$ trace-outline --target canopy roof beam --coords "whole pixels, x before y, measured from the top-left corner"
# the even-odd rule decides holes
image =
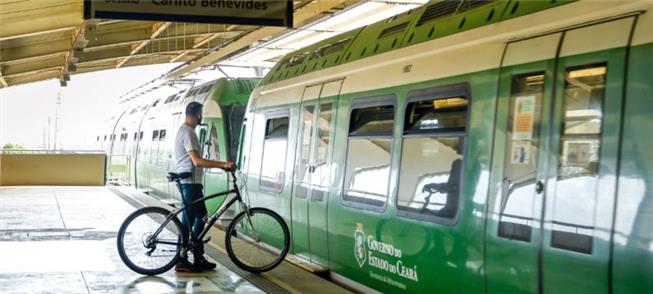
[[[117,63],[116,68],[118,68],[122,66],[137,53],[144,47],[151,43],[152,40],[156,38],[170,26],[171,22],[159,22],[152,25],[152,33],[148,39],[132,46],[132,49],[128,56]]]

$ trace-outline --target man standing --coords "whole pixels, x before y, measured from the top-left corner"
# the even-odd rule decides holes
[[[194,201],[203,197],[202,174],[201,168],[220,168],[226,170],[234,170],[236,165],[232,162],[227,162],[215,161],[203,159],[200,155],[200,143],[194,129],[201,123],[203,105],[197,102],[190,102],[187,106],[185,112],[185,122],[180,126],[175,139],[175,153],[177,161],[175,173],[191,172],[193,176],[181,180],[181,195],[184,206],[188,206]],[[201,233],[205,225],[203,219],[207,214],[206,206],[202,203],[197,203],[184,211],[182,217],[182,224],[184,228],[188,227],[187,220],[190,220],[192,227],[191,233],[194,239]],[[204,253],[203,242],[193,250],[194,259],[194,263],[190,264],[185,256],[176,266],[175,270],[179,272],[196,272],[215,269],[216,265],[206,260],[203,255]]]

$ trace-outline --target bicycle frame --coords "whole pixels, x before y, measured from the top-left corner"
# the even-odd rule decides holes
[[[155,231],[152,237],[156,238],[170,221],[179,214],[192,206],[210,199],[228,195],[233,192],[236,196],[230,200],[213,214],[200,234],[194,239],[192,235],[192,224],[187,213],[186,217],[188,228],[188,232],[190,235],[190,243],[192,244],[198,241],[202,241],[212,226],[213,226],[220,216],[236,202],[238,202],[245,207],[245,211],[247,211],[246,205],[242,202],[242,198],[236,182],[235,172],[230,172],[230,173],[234,187],[233,189],[209,195],[196,200],[180,209],[173,210],[166,218],[159,228]],[[156,240],[154,243],[173,245],[180,245],[180,243]],[[181,184],[179,179],[176,180],[178,189],[181,191]],[[184,247],[188,246],[185,239],[182,244]],[[248,220],[251,226],[251,221],[248,214]]]

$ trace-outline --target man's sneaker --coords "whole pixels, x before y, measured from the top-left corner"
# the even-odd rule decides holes
[[[216,264],[210,262],[204,258],[199,259],[201,260],[195,262],[193,266],[195,268],[200,271],[206,271],[213,270],[216,268]]]
[[[191,264],[187,261],[180,261],[180,262],[176,264],[175,269],[176,272],[185,272],[192,273],[201,271],[195,266]]]

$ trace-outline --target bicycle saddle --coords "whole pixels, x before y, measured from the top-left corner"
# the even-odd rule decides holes
[[[177,173],[169,172],[167,176],[167,177],[170,182],[187,178],[191,176],[193,174],[190,172]]]

